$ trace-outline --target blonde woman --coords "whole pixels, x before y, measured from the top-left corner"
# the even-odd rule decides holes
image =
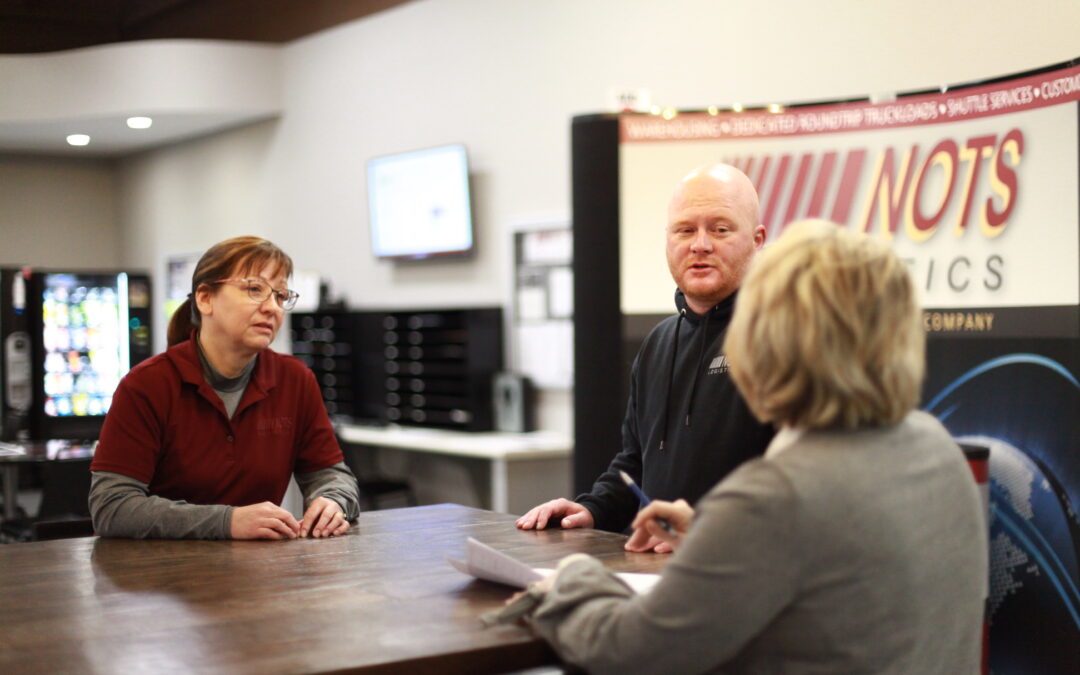
[[[978,670],[987,569],[986,523],[976,486],[959,448],[936,419],[915,410],[923,371],[924,341],[914,289],[904,265],[884,242],[819,221],[793,225],[757,259],[748,275],[725,342],[725,353],[735,380],[755,415],[781,429],[763,457],[746,463],[708,493],[693,509],[684,502],[655,502],[638,514],[629,548],[651,536],[667,541],[677,550],[656,587],[647,595],[636,597],[591,557],[570,556],[557,573],[516,601],[517,608],[532,601],[531,624],[567,660],[593,672],[642,673],[746,672],[757,673],[972,673]],[[673,526],[671,535],[657,524],[660,517]]]

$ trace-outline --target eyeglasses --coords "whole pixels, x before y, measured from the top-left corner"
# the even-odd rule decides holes
[[[290,310],[294,308],[299,296],[297,292],[290,289],[280,290],[274,289],[264,280],[256,278],[246,279],[223,279],[211,283],[216,284],[227,283],[236,285],[245,289],[251,299],[261,304],[273,295],[277,304],[285,310]]]

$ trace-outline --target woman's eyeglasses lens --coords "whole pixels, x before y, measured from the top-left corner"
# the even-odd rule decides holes
[[[292,290],[279,291],[272,288],[266,281],[252,279],[242,281],[246,286],[249,296],[253,300],[259,303],[265,302],[268,297],[273,294],[278,305],[282,307],[286,310],[291,310],[295,305],[298,298],[298,294]]]

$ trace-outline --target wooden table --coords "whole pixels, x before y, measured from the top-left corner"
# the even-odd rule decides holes
[[[272,542],[212,541],[137,541],[96,537],[0,546],[0,672],[160,673],[179,672],[236,673],[392,672],[397,673],[493,673],[557,662],[549,648],[520,625],[483,628],[477,616],[500,605],[512,589],[460,575],[445,560],[446,556],[464,558],[465,537],[472,536],[531,565],[552,567],[559,558],[576,551],[592,552],[614,570],[658,572],[668,556],[623,552],[624,536],[592,530],[518,531],[511,516],[454,505],[442,505],[363,513],[349,535],[333,539]]]

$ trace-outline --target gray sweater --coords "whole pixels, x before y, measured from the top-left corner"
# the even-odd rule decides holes
[[[891,673],[950,674],[978,672],[984,605],[988,580],[986,510],[961,451],[936,419],[915,411],[898,425],[850,432],[783,433],[774,440],[764,458],[748,462],[703,497],[686,540],[668,564],[660,582],[647,596],[635,596],[620,588],[594,558],[568,564],[531,618],[532,625],[566,659],[596,673]]]

